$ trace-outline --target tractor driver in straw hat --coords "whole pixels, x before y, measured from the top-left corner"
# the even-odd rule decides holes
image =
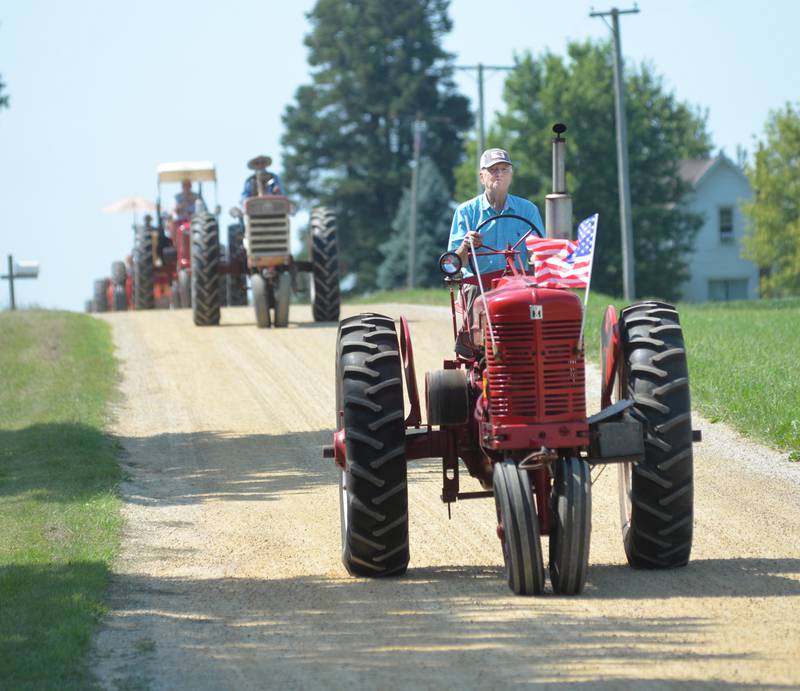
[[[283,195],[283,190],[279,175],[266,169],[271,165],[272,161],[271,157],[267,156],[254,158],[253,161],[262,160],[264,169],[261,173],[264,177],[264,193],[268,195]],[[246,179],[242,195],[242,201],[258,195],[258,189],[256,177],[260,172],[255,172]]]

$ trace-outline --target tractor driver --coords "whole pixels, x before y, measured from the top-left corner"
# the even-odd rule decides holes
[[[508,193],[513,177],[513,166],[507,151],[495,147],[483,152],[480,161],[480,180],[484,189],[483,193],[459,205],[454,214],[449,238],[448,251],[454,252],[462,259],[464,276],[473,276],[467,254],[470,249],[470,238],[476,250],[484,244],[497,249],[504,249],[509,245],[513,246],[531,228],[524,222],[517,219],[489,222],[479,233],[472,230],[489,218],[505,214],[513,214],[526,218],[541,231],[544,226],[537,205],[526,199]],[[481,274],[505,269],[505,260],[502,255],[490,255],[474,257]],[[527,251],[524,242],[519,247],[518,267],[527,273]]]
[[[200,199],[199,195],[192,191],[192,185],[190,179],[184,179],[181,183],[182,190],[175,197],[175,203],[174,214],[177,221],[185,221],[190,220],[194,214],[197,200]]]
[[[462,261],[464,276],[469,277],[474,274],[468,260],[471,239],[472,245],[476,250],[484,245],[501,250],[516,244],[531,228],[526,223],[518,219],[489,222],[479,233],[473,230],[481,223],[495,216],[513,214],[526,218],[542,232],[544,225],[537,205],[526,199],[508,193],[513,177],[513,164],[506,150],[493,147],[483,152],[480,159],[480,181],[484,189],[483,193],[459,205],[454,214],[448,244],[448,251],[455,252]],[[481,274],[505,269],[505,259],[502,254],[473,257]],[[471,316],[472,306],[479,291],[477,285],[463,284],[466,303],[463,307],[468,320]],[[524,241],[519,247],[518,267],[527,274],[528,258]],[[460,351],[464,345],[460,333],[456,348]]]
[[[246,179],[242,195],[242,202],[249,198],[258,196],[258,187],[256,177],[259,174],[263,175],[264,183],[264,193],[267,195],[282,195],[283,191],[282,184],[278,175],[266,169],[272,163],[272,159],[268,156],[264,157],[264,170],[255,172]]]

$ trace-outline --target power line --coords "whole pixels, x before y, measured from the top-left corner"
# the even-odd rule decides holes
[[[600,17],[607,24],[605,17],[610,15],[612,19],[611,29],[614,42],[613,60],[618,176],[620,206],[623,276],[623,291],[626,302],[635,300],[635,268],[633,252],[633,231],[630,190],[626,114],[625,109],[623,67],[619,23],[619,16],[625,14],[635,14],[640,12],[636,4],[633,9],[621,10],[615,7],[605,12],[595,12],[592,7],[589,17]]]

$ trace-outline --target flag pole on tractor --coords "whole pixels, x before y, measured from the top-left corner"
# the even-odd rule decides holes
[[[595,214],[581,221],[578,227],[577,240],[571,240],[563,238],[527,238],[526,243],[534,268],[534,278],[537,286],[547,288],[586,289],[584,301],[584,314],[581,324],[579,344],[583,335],[586,311],[599,215]]]
[[[578,228],[578,242],[580,247],[581,239],[581,228],[589,222],[591,233],[590,243],[591,243],[585,293],[583,314],[581,324],[578,341],[579,347],[583,350],[583,339],[590,287],[591,277],[593,265],[594,252],[596,244],[596,237],[599,214],[596,213],[591,217],[583,221]]]

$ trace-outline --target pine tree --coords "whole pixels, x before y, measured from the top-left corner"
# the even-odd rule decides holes
[[[0,109],[9,107],[9,98],[8,94],[2,93],[6,90],[6,86],[2,79],[2,75],[0,75]]]
[[[452,57],[441,48],[442,37],[451,29],[447,0],[319,0],[309,14],[312,29],[305,39],[313,72],[312,84],[301,86],[284,114],[285,133],[283,137],[285,177],[290,189],[308,202],[330,204],[338,210],[340,258],[343,273],[356,272],[358,291],[375,287],[380,245],[390,233],[388,225],[409,182],[414,119],[419,111],[427,123],[426,151],[443,174],[449,189],[453,186],[453,169],[463,156],[463,132],[472,124],[467,100],[456,92],[452,77]]]
[[[442,285],[442,276],[438,267],[438,258],[446,250],[453,213],[450,191],[445,180],[430,158],[421,158],[418,178],[417,227],[415,247],[415,285],[422,287],[437,287]],[[407,286],[409,240],[411,209],[411,191],[409,187],[404,192],[392,225],[391,237],[379,247],[384,258],[378,269],[377,280],[378,287],[387,290]]]

